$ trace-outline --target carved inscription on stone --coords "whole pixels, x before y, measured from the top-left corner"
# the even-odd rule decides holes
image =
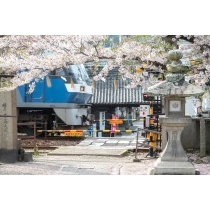
[[[181,101],[177,101],[179,100],[175,101],[170,101],[169,108],[171,112],[180,112],[181,110]]]
[[[172,148],[172,156],[176,157],[177,153],[177,138],[178,132],[176,131],[172,131],[172,140],[171,138],[172,142],[172,146],[171,144]]]
[[[177,140],[177,136],[178,132],[176,131],[172,131],[172,140]]]

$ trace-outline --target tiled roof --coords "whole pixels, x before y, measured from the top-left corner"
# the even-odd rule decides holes
[[[142,90],[141,86],[138,86],[134,88],[126,88],[126,86],[130,84],[130,80],[127,78],[128,79],[123,79],[121,75],[119,73],[118,68],[115,68],[110,71],[109,72],[105,79],[105,82],[101,80],[97,81],[93,81],[93,95],[90,102],[92,104],[104,105],[107,104],[111,105],[112,104],[129,104],[144,103],[143,99],[142,98]],[[86,68],[91,79],[92,79],[95,74],[96,76],[98,72],[99,73],[103,66],[103,65],[99,66],[94,75],[93,72],[91,69],[91,65],[86,65]],[[147,68],[147,72],[158,73],[160,72],[148,69]]]
[[[142,102],[141,89],[141,87],[131,88],[126,88],[126,86],[130,84],[130,80],[128,78],[124,79],[123,79],[118,70],[118,68],[113,68],[115,69],[110,70],[108,74],[105,78],[105,82],[101,80],[97,81],[92,80],[93,84],[93,95],[90,102],[92,104],[104,105],[121,104],[131,104],[138,103]],[[88,73],[91,79],[93,78],[93,71],[89,70],[89,69],[87,66]],[[101,67],[99,67],[97,72],[94,73],[98,74],[101,69]]]
[[[131,88],[126,88],[127,85],[130,84],[128,79],[124,80],[121,78],[110,77],[106,77],[106,81],[104,82],[100,80],[101,81],[93,81],[93,96],[90,103],[95,104],[120,104],[137,103],[141,102],[141,87]]]

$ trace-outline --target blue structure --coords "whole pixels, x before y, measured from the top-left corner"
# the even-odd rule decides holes
[[[17,88],[17,106],[19,115],[18,116],[18,122],[25,122],[34,121],[42,123],[47,121],[52,126],[48,126],[48,129],[52,129],[53,122],[60,121],[67,125],[82,125],[87,117],[88,113],[88,109],[87,105],[92,96],[92,85],[84,65],[68,65],[67,67],[56,69],[47,76],[42,80],[35,82],[35,87],[34,91],[30,94],[28,93],[29,89],[29,84],[23,85]]]

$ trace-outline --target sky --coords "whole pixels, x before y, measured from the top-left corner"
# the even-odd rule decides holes
[[[188,1],[178,0],[174,1],[160,0],[149,0],[145,1],[139,0],[122,1],[116,0],[108,0],[104,1],[100,0],[49,0],[17,0],[1,0],[1,10],[0,14],[1,22],[0,32],[3,34],[25,35],[48,34],[64,35],[62,34],[83,35],[134,35],[132,34],[146,35],[185,34],[198,35],[209,34],[208,27],[209,13],[206,0],[200,0],[199,3],[194,0]]]

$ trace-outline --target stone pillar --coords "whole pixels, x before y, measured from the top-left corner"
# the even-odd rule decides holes
[[[12,91],[6,91],[0,92],[0,143],[0,162],[7,163],[12,163],[17,161],[17,119],[16,98],[16,91],[14,90]]]
[[[164,150],[167,144],[168,139],[167,136],[167,132],[165,127],[161,125],[161,130],[162,140],[161,145],[161,149]]]
[[[200,156],[202,157],[206,156],[206,130],[205,121],[203,117],[201,118],[200,119]]]
[[[166,146],[160,157],[155,164],[155,166],[151,173],[151,174],[160,175],[195,175],[195,169],[193,165],[188,160],[188,158],[182,146],[181,139],[181,134],[185,126],[189,123],[191,119],[189,118],[169,118],[165,117],[167,118],[161,118],[161,123],[165,130],[167,131],[168,135],[168,141]]]
[[[196,86],[185,81],[184,71],[185,73],[190,69],[183,65],[181,59],[184,56],[180,50],[173,50],[168,53],[168,59],[172,62],[166,65],[168,73],[166,76],[166,80],[156,85],[149,87],[146,93],[153,95],[160,95],[164,96],[164,100],[165,118],[160,118],[160,124],[162,125],[163,131],[162,135],[163,143],[167,143],[164,150],[159,158],[156,163],[150,174],[172,174],[195,175],[195,170],[194,166],[190,163],[181,143],[181,134],[185,126],[191,122],[191,118],[185,117],[185,98],[191,96],[202,96],[204,92],[201,87],[196,87]]]

